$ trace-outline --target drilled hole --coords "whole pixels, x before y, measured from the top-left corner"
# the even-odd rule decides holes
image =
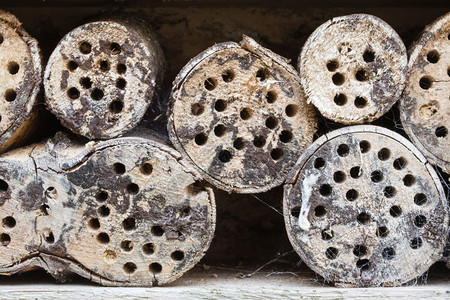
[[[295,208],[291,209],[291,214],[293,217],[298,219],[301,211],[301,207],[293,207]]]
[[[277,97],[276,93],[272,91],[269,91],[266,95],[266,101],[269,103],[274,103],[276,101]]]
[[[97,234],[97,240],[99,243],[106,244],[110,242],[110,239],[108,234],[104,232]]]
[[[5,99],[7,102],[11,102],[15,100],[17,96],[17,95],[16,91],[12,89],[8,89],[7,91],[6,89],[5,96],[4,94]]]
[[[426,204],[427,202],[427,197],[426,195],[422,193],[419,193],[414,196],[414,202],[415,204],[420,206]]]
[[[330,259],[335,259],[337,257],[338,253],[338,249],[337,249],[333,247],[330,247],[326,249],[326,253],[325,253],[327,258]]]
[[[364,212],[360,213],[357,217],[357,221],[361,224],[365,225],[369,223],[370,221],[370,215],[368,213]]]
[[[233,147],[238,150],[242,150],[245,146],[245,142],[243,138],[236,138],[233,143]]]
[[[381,182],[383,179],[383,173],[381,171],[375,170],[377,171],[372,172],[370,177],[372,181],[372,182],[377,183]]]
[[[91,52],[91,48],[92,48],[91,44],[85,41],[83,42],[79,45],[79,49],[82,54],[89,54]]]
[[[145,163],[143,164],[142,164],[140,168],[140,172],[145,175],[150,175],[153,171],[153,166],[149,163]]]
[[[252,113],[251,109],[247,108],[245,108],[240,111],[240,115],[241,119],[246,120],[250,119],[252,115]]]
[[[358,108],[364,108],[367,104],[367,100],[363,97],[359,96],[355,98],[354,105]]]
[[[204,111],[204,105],[200,103],[194,103],[193,105],[192,103],[191,110],[192,114],[196,116],[201,115]]]
[[[2,245],[3,246],[7,246],[9,245],[11,241],[11,237],[7,234],[6,233],[2,233],[0,236],[0,242]]]
[[[367,50],[363,53],[363,60],[366,62],[373,62],[375,58],[375,53],[373,51]]]
[[[349,201],[355,201],[358,197],[358,193],[355,189],[351,189],[346,192],[346,199]]]
[[[330,196],[332,192],[332,187],[328,184],[324,184],[322,185],[321,185],[319,189],[319,193],[323,196]]]
[[[396,194],[396,189],[392,186],[388,186],[384,188],[383,192],[385,197],[387,198],[391,198],[395,196]]]
[[[362,141],[361,140],[359,144],[361,153],[366,153],[370,150],[371,146],[369,142],[365,140]]]
[[[114,163],[113,166],[114,170],[116,174],[124,174],[126,170],[125,167],[125,165],[121,163]]]
[[[321,234],[322,240],[331,240],[334,236],[334,232],[332,230],[326,229],[328,230],[322,230]]]
[[[383,161],[387,160],[389,159],[391,154],[390,150],[386,148],[382,148],[378,153],[378,158]]]
[[[68,60],[67,67],[70,71],[74,71],[78,68],[78,64],[74,61],[70,60],[69,62]]]
[[[290,142],[292,140],[293,136],[292,132],[285,130],[283,130],[280,135],[279,137],[281,142],[286,143]]]
[[[142,250],[144,254],[149,255],[153,254],[155,250],[154,244],[150,243],[147,243],[143,245]]]
[[[218,157],[221,162],[226,163],[230,161],[232,157],[232,154],[227,150],[223,150],[219,152]]]
[[[73,87],[69,89],[68,88],[67,94],[69,98],[74,99],[78,99],[80,97],[80,93],[78,89],[74,87]]]
[[[425,226],[427,222],[427,218],[423,215],[419,215],[414,218],[414,225],[418,227],[419,228],[421,228]]]
[[[334,60],[330,60],[332,61],[327,62],[326,66],[328,70],[328,71],[332,72],[336,71],[336,70],[339,66],[339,65],[338,61]]]
[[[355,166],[350,169],[350,176],[355,179],[359,178],[362,174],[362,171],[360,167],[359,166]]]
[[[267,128],[272,129],[276,128],[278,124],[278,120],[274,117],[269,117],[268,119],[267,117],[265,124]]]
[[[118,63],[116,69],[118,74],[125,74],[127,70],[127,68],[125,64]]]
[[[347,102],[347,96],[344,94],[336,94],[334,98],[334,103],[339,106],[344,106]]]
[[[96,199],[97,201],[102,202],[106,201],[108,198],[108,193],[106,191],[102,191],[98,193],[97,192]]]
[[[419,85],[422,89],[427,90],[430,88],[431,88],[433,80],[431,77],[427,76],[423,76],[419,81]]]
[[[134,183],[130,183],[127,187],[127,192],[131,194],[137,194],[139,191],[139,187],[138,185]]]
[[[234,78],[235,76],[234,72],[230,70],[226,70],[222,75],[222,78],[224,82],[231,82]]]
[[[403,181],[404,185],[408,187],[412,186],[415,182],[415,177],[413,175],[407,174],[403,179]]]
[[[353,250],[353,254],[358,257],[361,257],[367,255],[367,251],[368,251],[367,247],[362,245],[356,245]]]
[[[256,136],[253,141],[254,146],[260,148],[264,146],[266,142],[265,138],[262,136]]]
[[[91,93],[91,97],[93,100],[97,100],[97,101],[102,99],[104,95],[103,91],[101,89],[95,88],[94,88]]]
[[[111,102],[109,106],[109,111],[114,114],[118,114],[118,113],[122,112],[123,108],[123,102],[120,100],[115,100]]]
[[[384,226],[380,226],[379,228],[378,226],[376,233],[377,237],[379,237],[384,238],[388,236],[389,232],[389,230]]]
[[[158,226],[152,226],[151,229],[151,234],[155,236],[162,236],[164,233],[164,229],[162,227]]]
[[[345,144],[340,144],[337,149],[337,152],[339,156],[344,157],[348,155],[349,153],[349,147]]]
[[[296,115],[298,111],[298,106],[293,104],[290,104],[286,106],[285,111],[285,112],[288,117],[292,117]]]
[[[124,78],[120,78],[116,80],[116,87],[119,89],[123,89],[121,90],[125,89],[127,83],[125,79]]]
[[[50,231],[49,232],[45,234],[44,238],[47,243],[52,244],[55,242],[55,238],[53,233],[54,232]]]
[[[211,91],[215,89],[217,85],[217,81],[216,80],[212,78],[208,78],[206,81],[205,79],[204,86],[207,90]]]
[[[346,176],[344,172],[340,171],[336,171],[333,175],[333,180],[337,183],[341,183],[345,181],[346,180]]]
[[[0,44],[2,44],[4,40],[4,38],[2,34],[0,32]]]
[[[358,260],[356,264],[357,268],[361,269],[362,270],[368,270],[370,267],[370,261],[367,259],[362,259]]]
[[[400,157],[396,159],[395,159],[393,163],[394,168],[397,170],[401,170],[405,168],[407,163],[406,159],[404,157]]]
[[[162,270],[162,266],[158,263],[152,263],[151,265],[150,263],[149,269],[151,273],[156,274],[161,272]]]
[[[117,43],[114,42],[109,45],[109,49],[111,53],[116,55],[121,53],[121,46]]]
[[[92,86],[92,82],[90,78],[88,77],[82,77],[80,80],[80,84],[83,88],[88,89],[90,89]]]
[[[137,270],[137,266],[133,263],[132,262],[128,262],[124,264],[123,267],[124,272],[128,274],[132,274]]]
[[[281,159],[282,155],[283,157],[283,152],[281,148],[276,148],[272,150],[270,154],[273,160],[277,160]]]
[[[225,125],[221,124],[220,124],[216,126],[215,126],[214,130],[214,134],[218,137],[222,137],[226,132],[226,128]]]
[[[16,221],[14,217],[10,216],[7,217],[2,220],[2,223],[4,227],[12,228],[16,226]]]
[[[184,259],[184,252],[178,250],[171,253],[171,258],[176,261],[180,261]]]
[[[109,61],[103,60],[102,61],[101,60],[99,64],[100,66],[100,70],[104,72],[106,72],[110,70],[110,65]]]
[[[92,229],[96,230],[100,228],[100,222],[97,218],[93,218],[88,221],[88,226]]]
[[[270,74],[268,69],[261,68],[263,69],[259,69],[256,74],[256,78],[260,81],[263,81],[267,79],[269,75]]]
[[[134,243],[131,241],[125,240],[127,241],[122,241],[120,246],[123,251],[124,249],[124,251],[128,252],[132,251],[134,247]]]
[[[421,247],[422,247],[423,243],[422,239],[419,237],[417,237],[410,240],[410,247],[413,249],[417,249]]]
[[[315,216],[318,217],[322,217],[326,215],[326,211],[327,212],[325,207],[320,205],[318,206],[314,209]]]
[[[382,257],[387,260],[393,260],[391,259],[395,258],[396,254],[395,250],[391,247],[387,247],[382,250]]]
[[[438,127],[435,131],[435,133],[436,137],[441,138],[443,138],[447,136],[448,134],[448,130],[445,126],[442,126]]]
[[[324,167],[325,165],[325,161],[324,159],[319,157],[320,158],[316,158],[314,162],[314,168],[319,169]]]
[[[220,99],[215,102],[215,110],[220,112],[224,111],[227,107],[227,102],[224,100]]]
[[[332,76],[332,80],[335,85],[339,86],[343,84],[344,84],[345,80],[344,74],[343,76],[341,73],[336,73]]]
[[[12,75],[17,74],[19,70],[19,64],[15,62],[9,62],[7,68],[8,66],[8,72]]]
[[[402,214],[402,210],[399,206],[395,205],[390,208],[389,212],[392,217],[398,217]]]
[[[367,71],[363,69],[358,70],[355,74],[355,77],[358,81],[363,82],[363,81],[367,81],[369,76]]]
[[[98,214],[103,217],[105,217],[109,216],[110,212],[110,210],[107,206],[103,205],[98,208]]]
[[[440,56],[437,50],[430,50],[432,51],[428,52],[427,57],[428,62],[432,63],[434,64],[438,62],[440,58]]]

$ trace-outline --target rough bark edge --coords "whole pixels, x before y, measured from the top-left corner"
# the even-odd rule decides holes
[[[402,54],[407,55],[407,51],[403,41],[396,31],[386,22],[380,18],[373,15],[360,13],[362,14],[354,14],[332,18],[321,25],[310,35],[300,51],[298,58],[297,70],[301,74],[303,73],[305,57],[306,53],[316,38],[318,34],[322,32],[331,25],[349,20],[369,20],[381,26],[388,33],[390,37],[401,42],[400,45],[402,52]],[[397,92],[392,98],[397,100],[384,107],[384,110],[380,110],[374,115],[369,115],[367,119],[356,121],[348,120],[337,117],[331,120],[347,125],[355,125],[362,124],[366,122],[372,122],[379,118],[391,109],[394,104],[398,102],[406,86],[406,78],[407,66],[405,66],[401,73],[402,77],[401,84],[397,90]],[[308,95],[309,93],[309,86],[306,80],[303,76],[300,76],[302,85],[305,91],[305,94],[307,98],[307,103],[311,103],[314,104]],[[329,117],[324,115],[327,119]]]
[[[371,125],[357,125],[338,129],[322,136],[313,143],[308,149],[299,159],[293,168],[283,188],[283,213],[286,231],[288,232],[288,237],[291,244],[304,263],[316,273],[322,276],[321,270],[303,258],[308,257],[303,250],[296,242],[293,238],[290,233],[292,227],[288,202],[289,197],[292,190],[299,177],[301,171],[308,160],[323,144],[339,136],[349,133],[362,133],[367,132],[380,134],[394,139],[410,150],[417,159],[424,165],[434,182],[442,203],[443,207],[448,208],[444,190],[442,185],[436,172],[419,150],[409,141],[405,138],[398,134],[382,127]],[[406,284],[417,277],[400,280],[397,282],[385,282],[380,285],[386,287],[402,285]],[[359,285],[349,282],[345,282],[333,281],[332,283],[337,287],[360,287]],[[449,212],[446,208],[446,223],[449,224]],[[443,258],[437,254],[433,260],[436,262]],[[447,231],[442,238],[447,240]]]

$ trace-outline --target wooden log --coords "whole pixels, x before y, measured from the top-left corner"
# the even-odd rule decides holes
[[[401,136],[381,127],[362,125],[336,130],[318,139],[305,153],[295,166],[287,181],[284,193],[284,215],[288,235],[295,249],[305,263],[327,281],[340,286],[394,286],[409,282],[425,273],[431,265],[441,258],[448,230],[448,209],[444,191],[435,171],[420,152],[411,143]]]
[[[313,103],[326,118],[345,124],[358,124],[374,121],[388,111],[399,98],[404,88],[407,62],[407,56],[405,47],[400,37],[387,23],[376,17],[364,14],[355,14],[331,19],[323,24],[314,31],[308,39],[299,55],[298,66],[303,86],[308,97],[308,102]]]
[[[48,107],[61,121],[63,125],[76,133],[92,139],[107,139],[120,136],[136,126],[144,115],[151,102],[156,89],[162,80],[164,61],[162,51],[156,39],[149,26],[136,20],[118,18],[113,20],[105,20],[88,23],[76,28],[63,37],[51,55],[45,71],[44,82]]]
[[[0,10],[0,76],[1,80],[0,85],[0,153],[9,149],[15,145],[19,144],[32,133],[32,126],[36,117],[36,113],[33,109],[36,102],[42,79],[42,69],[40,51],[37,41],[33,38],[23,29],[19,20],[11,14]]]
[[[408,76],[404,93],[401,101],[400,110],[401,120],[405,130],[413,142],[431,163],[435,164],[442,168],[445,172],[450,173],[450,117],[450,103],[449,99],[450,91],[450,14],[447,14],[426,27],[419,39],[413,44],[408,65]]]
[[[299,156],[312,141],[316,124],[315,113],[311,105],[306,104],[305,96],[295,69],[287,63],[287,60],[262,47],[245,35],[240,44],[229,42],[217,44],[201,53],[190,61],[180,72],[175,80],[171,96],[171,107],[168,125],[169,137],[175,146],[210,183],[228,192],[247,193],[263,192],[283,183],[288,172]]]
[[[202,185],[198,173],[186,164],[176,151],[156,141],[144,138],[121,138],[99,143],[77,144],[59,134],[45,144],[34,145],[5,154],[0,160],[0,219],[2,223],[0,230],[0,274],[7,275],[42,267],[59,279],[64,279],[67,273],[76,273],[102,285],[115,286],[149,286],[166,284],[176,279],[196,264],[208,248],[214,234],[215,222],[215,210],[214,195],[211,189]]]

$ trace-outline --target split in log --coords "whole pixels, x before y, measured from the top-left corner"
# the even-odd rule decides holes
[[[284,193],[284,215],[288,235],[295,249],[305,263],[327,281],[342,286],[394,286],[409,282],[425,273],[431,265],[441,258],[448,231],[448,217],[447,204],[442,186],[433,168],[411,143],[399,135],[381,127],[364,125],[344,128],[330,133],[320,138],[311,146],[297,163],[287,180]]]
[[[109,20],[88,23],[77,28],[68,33],[59,43],[50,58],[45,71],[44,81],[47,103],[50,110],[61,120],[62,124],[74,132],[92,139],[106,139],[120,136],[136,126],[143,117],[152,100],[155,90],[161,82],[164,63],[162,51],[154,36],[144,24],[136,24],[121,20]]]
[[[266,191],[283,183],[289,170],[301,154],[312,142],[316,124],[315,113],[312,105],[307,104],[297,71],[288,64],[287,60],[262,47],[249,37],[245,36],[240,44],[229,42],[218,44],[206,50],[191,60],[180,72],[175,80],[171,98],[171,112],[168,125],[169,137],[177,149],[184,154],[203,175],[206,180],[225,191],[243,193],[254,193]]]
[[[400,37],[389,25],[379,18],[370,15],[356,14],[331,19],[316,29],[308,39],[299,56],[298,67],[303,85],[309,102],[313,103],[326,118],[345,124],[358,124],[374,121],[388,111],[400,97],[405,84],[407,61],[406,49]]]
[[[35,111],[33,110],[42,80],[42,69],[40,53],[37,41],[30,36],[21,26],[20,22],[14,15],[0,10],[0,79],[0,152],[4,152],[23,141],[30,135],[35,118]]]
[[[450,101],[450,13],[437,20],[426,28],[422,35],[412,47],[408,66],[409,70],[406,86],[400,107],[401,120],[405,130],[418,149],[427,157],[430,162],[439,166],[446,172],[450,173]]]
[[[214,234],[215,222],[215,204],[212,189],[202,186],[196,172],[184,163],[179,154],[170,148],[152,140],[141,138],[121,138],[100,143],[76,144],[59,134],[55,138],[45,143],[7,153],[0,160],[0,249],[0,274],[7,275],[36,268],[42,268],[61,280],[69,273],[76,273],[102,285],[115,286],[149,286],[166,284],[176,279],[196,264],[207,250]]]

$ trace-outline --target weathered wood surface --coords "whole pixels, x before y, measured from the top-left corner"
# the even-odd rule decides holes
[[[317,140],[297,163],[289,177],[284,196],[284,216],[289,237],[295,249],[305,263],[328,281],[343,286],[396,286],[414,279],[426,272],[430,266],[441,258],[448,231],[448,208],[443,188],[434,170],[419,151],[408,141],[399,135],[384,128],[367,125],[348,127],[330,133]]]
[[[169,137],[177,149],[184,154],[209,182],[220,188],[229,192],[248,193],[262,192],[282,184],[290,168],[307,146],[311,144],[316,124],[315,113],[311,105],[307,105],[298,75],[293,67],[288,64],[287,60],[262,47],[249,37],[245,36],[240,44],[231,42],[218,44],[204,51],[190,61],[180,72],[175,80],[171,97],[171,111],[168,125]]]
[[[401,120],[405,130],[414,143],[430,162],[439,166],[446,172],[450,173],[450,101],[450,12],[427,26],[421,36],[410,49],[411,53],[408,68],[408,77],[406,87],[401,102]]]
[[[103,285],[118,286],[148,286],[165,284],[176,279],[196,264],[208,248],[213,236],[215,224],[215,204],[212,189],[202,186],[198,174],[183,162],[179,154],[170,148],[152,140],[141,138],[122,138],[99,143],[77,144],[59,134],[44,144],[35,145],[5,154],[0,160],[0,218],[2,222],[0,229],[0,273],[6,275],[29,270],[38,267],[46,270],[58,279],[64,279],[67,273],[73,272]]]
[[[33,38],[23,29],[19,20],[14,16],[8,12],[0,11],[0,80],[0,152],[3,152],[22,141],[28,137],[33,125],[35,117],[35,113],[33,110],[42,79],[42,70],[40,52],[37,41]]]
[[[85,24],[72,30],[62,39],[53,52],[46,67],[44,80],[47,103],[50,110],[61,120],[62,124],[74,132],[92,139],[106,139],[120,136],[136,126],[143,117],[152,100],[154,94],[162,80],[164,64],[164,58],[159,44],[147,24],[133,19],[133,21],[118,18],[114,20],[102,20]]]
[[[313,103],[326,118],[345,124],[358,124],[374,121],[387,112],[401,96],[405,83],[407,60],[406,49],[399,35],[384,21],[374,16],[363,14],[355,14],[331,19],[316,29],[307,40],[299,56],[298,67],[302,81],[309,103]]]

